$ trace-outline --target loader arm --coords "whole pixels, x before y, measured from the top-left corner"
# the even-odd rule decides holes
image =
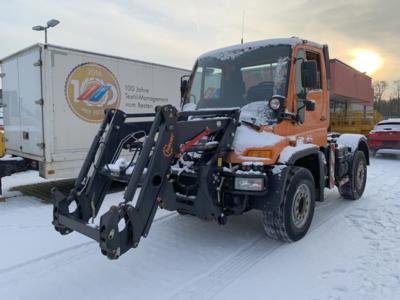
[[[137,247],[141,237],[146,237],[149,231],[158,207],[162,207],[176,196],[171,190],[169,180],[171,164],[192,147],[202,147],[206,149],[209,145],[200,146],[195,143],[205,136],[213,136],[215,148],[209,150],[206,162],[202,169],[205,174],[217,165],[217,160],[226,156],[230,150],[235,130],[238,125],[239,109],[212,110],[183,112],[178,113],[176,109],[170,105],[156,107],[156,114],[127,114],[119,110],[109,110],[93,142],[74,186],[67,197],[58,191],[53,189],[54,206],[53,213],[53,223],[56,230],[63,234],[67,234],[73,231],[79,232],[99,242],[102,253],[111,259],[115,259],[130,249]],[[135,159],[133,172],[124,178],[111,174],[105,166],[114,162],[121,150],[139,132],[145,133],[145,141],[136,146],[139,154]],[[112,206],[106,213],[101,216],[99,225],[95,226],[89,223],[90,219],[96,217],[113,180],[123,181],[127,183],[123,199],[118,206]],[[136,117],[154,117],[153,122],[125,122]],[[218,214],[217,208],[210,204],[210,209],[214,215]],[[211,199],[207,195],[208,191],[202,191],[205,201]],[[76,208],[73,212],[69,210],[74,201]],[[123,222],[124,226],[119,226],[119,222]],[[136,204],[131,203],[136,198]]]

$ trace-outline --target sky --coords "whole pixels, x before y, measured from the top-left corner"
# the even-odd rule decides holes
[[[112,1],[98,0],[71,0],[67,1],[49,0],[0,0],[0,58],[8,55],[36,42],[44,42],[44,33],[30,30],[33,25],[44,25],[51,17],[62,21],[57,27],[50,29],[48,35],[49,43],[185,68],[191,69],[197,56],[206,51],[239,43],[242,35],[242,22],[244,14],[244,42],[271,38],[296,36],[329,45],[331,58],[336,58],[360,68],[374,66],[375,71],[368,73],[376,80],[400,80],[400,16],[400,0],[337,0],[333,1],[315,0],[272,1],[268,0],[232,0],[228,1],[208,0],[197,1],[185,0],[153,1],[119,0]]]

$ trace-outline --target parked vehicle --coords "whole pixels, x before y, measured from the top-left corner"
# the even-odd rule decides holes
[[[121,109],[131,114],[153,113],[156,106],[169,104],[179,106],[180,91],[178,85],[182,76],[188,74],[188,70],[135,60],[62,47],[51,45],[36,44],[0,60],[1,66],[4,112],[5,144],[7,153],[38,162],[40,175],[45,178],[65,178],[77,176],[90,146],[90,142],[103,118],[105,109]]]
[[[255,209],[262,212],[262,220],[267,236],[287,242],[298,241],[307,233],[313,218],[315,201],[324,201],[324,189],[337,187],[344,198],[354,200],[361,198],[365,188],[369,153],[366,138],[358,134],[328,135],[329,117],[329,92],[330,80],[328,47],[296,38],[268,40],[238,45],[209,52],[199,57],[188,81],[182,80],[183,112],[170,105],[157,107],[152,124],[139,121],[137,116],[118,110],[109,110],[94,140],[81,172],[68,197],[54,189],[53,225],[63,235],[75,230],[99,242],[102,253],[113,260],[130,249],[137,247],[142,236],[147,237],[158,207],[207,219],[214,219],[220,224],[226,224],[228,218]],[[113,180],[127,182],[123,201],[101,216],[99,225],[87,223],[96,217]],[[125,162],[120,156],[124,149],[131,152],[131,159]],[[143,113],[140,117],[151,116]]]
[[[373,130],[368,134],[368,142],[371,153],[375,156],[378,151],[384,149],[400,149],[400,118],[393,118],[389,119],[377,123]]]

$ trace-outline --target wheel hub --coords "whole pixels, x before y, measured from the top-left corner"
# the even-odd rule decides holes
[[[365,174],[365,168],[362,162],[363,161],[360,161],[357,168],[356,175],[356,185],[358,190],[361,190],[363,185]]]
[[[311,193],[309,187],[305,184],[301,184],[297,189],[294,198],[292,210],[292,218],[294,225],[298,228],[300,228],[304,226],[308,218],[309,212],[310,212],[311,198]]]

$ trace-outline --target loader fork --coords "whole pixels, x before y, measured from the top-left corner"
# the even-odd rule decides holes
[[[126,114],[119,110],[109,110],[94,139],[74,186],[67,197],[58,191],[53,189],[54,206],[53,213],[53,223],[56,230],[63,234],[67,234],[75,230],[99,242],[102,253],[111,259],[115,259],[130,249],[137,247],[141,237],[146,237],[149,231],[158,207],[164,207],[168,205],[170,210],[175,209],[175,202],[176,196],[169,181],[171,163],[176,160],[186,151],[191,151],[191,147],[195,148],[198,141],[206,135],[214,135],[219,137],[217,148],[213,150],[212,157],[202,169],[202,177],[211,170],[219,157],[226,156],[230,149],[235,131],[238,125],[239,109],[230,109],[211,111],[178,112],[172,105],[156,107],[156,114]],[[115,178],[107,172],[104,166],[115,161],[116,154],[121,151],[122,143],[139,131],[146,132],[146,137],[135,162],[133,172],[125,179],[127,183],[122,202],[112,207],[100,217],[100,223],[97,227],[88,223],[90,219],[96,217],[112,182]],[[136,117],[154,117],[152,124],[148,122],[127,122],[125,120]],[[212,204],[208,202],[204,213],[199,208],[199,214],[218,213]],[[206,198],[210,198],[204,190],[209,187],[204,187],[198,194]],[[76,203],[76,210],[70,211],[72,201]],[[132,205],[133,198],[137,199],[136,205]]]

